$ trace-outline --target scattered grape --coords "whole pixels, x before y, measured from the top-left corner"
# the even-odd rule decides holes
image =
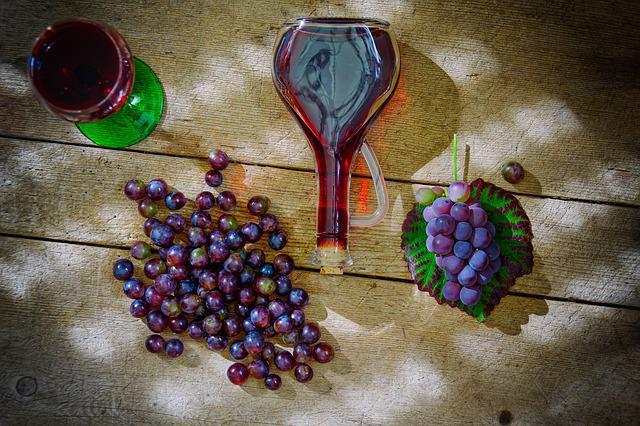
[[[241,360],[247,357],[248,354],[244,346],[244,344],[242,340],[237,340],[230,345],[229,349],[229,353],[231,357],[237,360]]]
[[[150,330],[156,333],[160,333],[166,329],[168,325],[168,319],[162,312],[158,310],[153,310],[155,311],[150,311],[147,315],[147,325]]]
[[[218,171],[226,169],[229,163],[229,159],[227,155],[224,151],[216,149],[210,152],[208,159],[210,164],[213,169]]]
[[[207,337],[206,344],[208,349],[214,351],[220,351],[226,348],[228,343],[228,339],[226,336],[218,335],[212,335]]]
[[[521,164],[517,162],[513,161],[509,161],[503,165],[501,169],[501,173],[504,179],[508,182],[512,184],[516,184],[522,181],[524,177],[524,170]]]
[[[127,259],[119,259],[114,263],[113,270],[113,274],[115,278],[122,281],[129,280],[133,275],[134,271],[134,267],[131,261]]]
[[[181,340],[174,338],[166,341],[165,348],[165,352],[168,357],[175,358],[180,356],[183,352],[184,346]]]
[[[229,211],[235,209],[237,203],[235,196],[232,192],[228,191],[223,191],[218,194],[217,203],[220,208],[225,211]]]
[[[294,307],[300,309],[304,307],[308,302],[309,297],[307,293],[304,289],[300,288],[293,288],[289,294],[289,303]]]
[[[255,359],[249,364],[247,368],[251,376],[258,379],[266,377],[269,373],[269,368],[268,363],[261,359]]]
[[[264,338],[260,332],[256,331],[251,331],[246,334],[244,341],[244,347],[248,354],[254,355],[262,352],[264,348],[265,342]]]
[[[294,372],[294,376],[297,381],[303,383],[310,381],[313,377],[313,369],[309,365],[302,363],[303,364],[298,364],[295,368]]]
[[[288,239],[287,234],[282,230],[278,229],[269,236],[268,241],[269,246],[274,250],[282,250],[286,245]]]
[[[163,337],[157,334],[153,334],[148,336],[145,340],[145,346],[148,351],[152,353],[157,353],[165,351],[165,341]]]
[[[152,200],[157,201],[162,199],[166,197],[169,192],[168,184],[162,179],[155,179],[150,181],[147,185],[146,190],[147,196]]]
[[[293,369],[295,365],[295,361],[294,358],[290,352],[285,350],[281,350],[275,355],[274,362],[276,367],[282,371],[288,371]]]
[[[212,218],[208,212],[204,210],[197,210],[192,213],[190,221],[192,226],[203,228],[207,228],[211,226],[212,222]]]
[[[152,217],[148,217],[144,222],[143,227],[145,235],[149,237],[154,226],[162,222]]]
[[[218,187],[222,184],[223,180],[223,175],[217,170],[209,170],[205,175],[205,181],[208,186],[213,187]]]
[[[136,279],[129,279],[123,283],[123,290],[126,296],[131,299],[138,299],[144,296],[145,289],[143,284],[140,280]]]
[[[280,275],[275,278],[276,287],[276,294],[281,295],[286,295],[291,291],[292,287],[292,283],[290,279],[287,275]]]
[[[225,213],[220,216],[218,220],[218,226],[220,230],[225,233],[237,229],[239,225],[237,219],[233,215]]]
[[[260,227],[262,228],[263,232],[268,233],[275,232],[278,228],[278,222],[277,218],[273,215],[268,213],[266,214],[260,215],[259,220]]]
[[[270,199],[265,196],[254,196],[248,201],[247,206],[248,211],[252,214],[258,216],[266,214],[270,206]]]
[[[251,243],[254,243],[261,239],[262,234],[262,230],[259,225],[253,222],[247,222],[241,227],[241,232],[245,240]]]
[[[132,179],[126,183],[124,188],[124,192],[127,197],[132,200],[140,200],[146,196],[146,188],[144,183],[140,180],[136,179]]]
[[[168,325],[171,331],[177,334],[184,333],[188,328],[189,321],[182,315],[177,316],[169,319],[168,321]]]
[[[304,324],[302,328],[300,333],[302,342],[310,344],[314,344],[319,340],[321,336],[321,332],[318,323],[314,322],[309,322]]]
[[[275,374],[269,374],[265,379],[265,387],[270,390],[278,390],[281,386],[281,379],[279,375]]]
[[[204,338],[206,334],[202,328],[202,321],[193,321],[189,324],[188,329],[189,335],[192,339],[196,340],[200,340]]]
[[[133,300],[130,306],[130,313],[133,317],[137,318],[141,318],[147,316],[149,307],[147,302],[141,299]]]
[[[313,348],[313,355],[314,359],[320,363],[328,363],[333,359],[334,355],[334,350],[332,346],[327,343],[322,342],[317,344]]]
[[[186,197],[183,193],[176,191],[166,194],[165,200],[165,204],[169,210],[178,210],[184,207],[188,201]]]
[[[138,241],[133,243],[130,249],[130,255],[134,258],[140,260],[148,258],[151,254],[151,246],[145,242],[141,241]]]
[[[152,229],[150,237],[153,243],[160,247],[168,247],[172,244],[175,237],[175,234],[171,227],[164,224],[158,224]]]

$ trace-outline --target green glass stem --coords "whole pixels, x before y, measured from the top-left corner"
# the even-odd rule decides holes
[[[77,123],[77,128],[89,139],[97,145],[114,148],[122,148],[138,143],[149,135],[155,128],[159,122],[162,115],[164,104],[164,93],[160,82],[151,68],[138,58],[134,58],[135,79],[129,96],[126,102],[119,110],[105,118],[97,121],[84,123]]]

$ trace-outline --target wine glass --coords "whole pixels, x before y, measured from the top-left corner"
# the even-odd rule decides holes
[[[275,86],[282,99],[302,128],[314,152],[318,192],[316,246],[311,261],[326,268],[325,272],[340,272],[341,268],[352,264],[348,242],[349,226],[373,226],[382,220],[388,209],[388,199],[384,179],[378,161],[364,137],[378,114],[394,92],[399,75],[400,61],[396,39],[387,22],[374,19],[329,18],[297,18],[284,23],[276,41],[273,65],[273,78]],[[349,192],[352,162],[359,152],[363,154],[371,172],[378,201],[377,210],[369,216],[349,217]]]
[[[28,63],[28,71],[35,95],[42,105],[50,112],[62,118],[73,122],[84,135],[98,145],[109,147],[124,147],[132,145],[147,137],[157,125],[162,114],[164,103],[164,96],[161,84],[155,74],[143,61],[133,57],[127,44],[120,34],[105,24],[82,19],[75,19],[57,23],[49,27],[37,38]]]

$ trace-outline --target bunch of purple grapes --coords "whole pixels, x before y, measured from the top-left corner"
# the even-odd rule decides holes
[[[494,225],[489,221],[486,212],[479,203],[469,199],[470,195],[470,188],[464,181],[451,183],[446,194],[442,188],[421,188],[416,195],[417,201],[427,205],[422,213],[427,224],[426,229],[427,237],[426,246],[429,251],[434,253],[437,265],[444,270],[447,281],[442,289],[444,298],[453,302],[460,300],[464,305],[473,306],[479,302],[482,292],[482,286],[488,284],[501,265],[500,256],[500,248],[494,240],[496,230]]]
[[[124,293],[131,299],[130,314],[137,318],[146,318],[147,327],[154,333],[160,333],[168,329],[179,336],[186,332],[193,339],[206,342],[207,348],[213,351],[227,350],[236,361],[250,360],[247,365],[238,361],[228,368],[227,376],[236,386],[245,383],[250,376],[263,380],[268,389],[277,390],[281,384],[281,376],[270,371],[274,365],[280,372],[293,370],[295,379],[307,383],[313,376],[313,370],[309,364],[312,359],[325,364],[333,359],[334,351],[331,345],[320,341],[321,331],[317,322],[306,322],[303,310],[310,297],[303,288],[294,288],[290,276],[295,267],[293,259],[287,254],[279,253],[268,263],[264,250],[251,246],[268,233],[268,245],[274,250],[284,249],[288,236],[279,226],[277,218],[269,213],[270,199],[264,196],[254,196],[247,203],[248,212],[257,217],[257,221],[249,221],[240,226],[236,217],[229,213],[236,208],[236,197],[231,191],[223,191],[215,195],[208,191],[201,192],[194,200],[196,209],[188,220],[180,213],[171,213],[162,221],[155,218],[159,211],[158,202],[163,200],[169,210],[176,211],[187,205],[188,200],[181,192],[171,191],[163,179],[154,179],[146,185],[139,180],[131,180],[124,187],[126,197],[137,201],[140,214],[145,217],[144,232],[157,248],[157,256],[151,256],[155,251],[150,244],[140,240],[133,244],[129,252],[133,258],[146,261],[143,269],[145,277],[154,281],[148,285],[134,277],[134,264],[128,259],[118,259],[113,266],[114,277],[123,282]],[[145,341],[146,349],[153,353],[163,352],[174,359],[182,354],[185,347],[179,338],[164,339],[160,334],[152,334]],[[205,182],[212,187],[220,186],[223,180],[221,172],[228,166],[229,159],[223,151],[215,150],[208,156],[212,168],[205,176]],[[215,222],[210,211],[217,205],[223,212]],[[280,348],[267,339],[280,337]],[[283,346],[293,347],[293,351],[285,350]]]

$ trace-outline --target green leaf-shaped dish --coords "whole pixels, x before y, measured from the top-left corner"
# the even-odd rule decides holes
[[[435,255],[426,249],[426,222],[422,215],[425,205],[418,204],[408,213],[403,225],[402,246],[410,273],[421,291],[426,291],[440,304],[447,304],[453,307],[457,307],[480,321],[485,320],[500,300],[515,283],[515,279],[531,272],[533,265],[533,254],[531,224],[524,210],[517,199],[510,193],[503,189],[481,179],[471,182],[471,199],[479,202],[496,228],[495,240],[500,247],[502,266],[488,284],[484,285],[480,300],[475,306],[468,306],[460,302],[450,302],[443,297],[442,290],[446,280],[443,271],[435,264]]]

